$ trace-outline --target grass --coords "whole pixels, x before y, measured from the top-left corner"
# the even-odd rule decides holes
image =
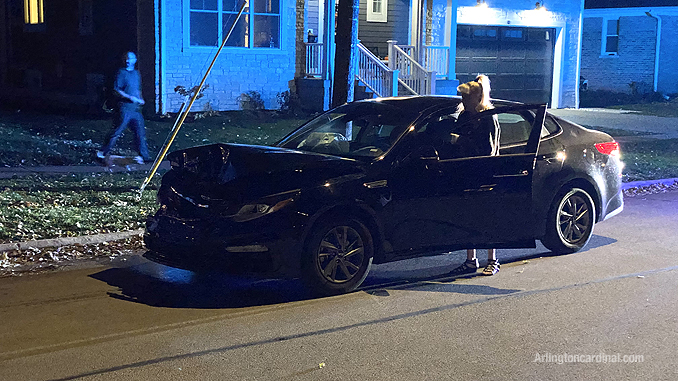
[[[0,166],[77,165],[88,165],[95,164],[95,153],[101,146],[113,125],[111,119],[86,119],[81,117],[48,115],[42,114],[0,111],[0,133],[3,138],[0,142]],[[256,112],[223,112],[216,116],[194,120],[184,124],[171,147],[171,151],[194,146],[219,142],[230,142],[252,144],[271,144],[310,118],[307,117],[284,116],[272,111],[260,111]],[[174,122],[173,118],[146,121],[146,127],[149,149],[154,157],[163,145],[172,128]],[[135,155],[133,136],[128,130],[118,142],[114,153],[126,155]]]
[[[622,160],[625,164],[623,181],[627,182],[632,181],[668,178],[674,178],[678,177],[678,139],[670,139],[654,140],[645,139],[643,140],[624,142],[620,143],[620,149],[622,153]]]
[[[114,232],[142,228],[147,215],[155,212],[156,206],[155,199],[160,180],[159,176],[155,177],[140,199],[137,198],[139,186],[145,177],[145,172],[125,172],[119,173],[78,174],[60,175],[33,175],[8,179],[0,179],[0,243]]]
[[[640,114],[664,117],[678,117],[678,97],[669,102],[656,102],[648,103],[630,104],[611,106],[607,108],[616,109],[631,110],[640,112]]]

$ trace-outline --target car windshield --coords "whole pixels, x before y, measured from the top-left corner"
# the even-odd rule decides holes
[[[399,109],[390,104],[378,102],[356,102],[339,107],[315,118],[276,144],[276,146],[293,149],[349,157],[377,157],[388,151],[405,129],[413,123],[419,113]]]

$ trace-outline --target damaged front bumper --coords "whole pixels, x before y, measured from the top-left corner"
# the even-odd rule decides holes
[[[195,271],[221,271],[226,273],[285,277],[295,277],[299,275],[301,246],[305,215],[292,211],[284,211],[252,221],[236,222],[226,217],[199,218],[191,219],[167,215],[162,210],[147,219],[144,241],[149,250],[145,255],[148,259],[169,266]]]

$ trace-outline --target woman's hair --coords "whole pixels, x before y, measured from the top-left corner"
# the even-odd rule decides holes
[[[462,98],[472,96],[475,98],[479,99],[474,111],[479,112],[494,108],[494,107],[490,101],[490,79],[485,75],[482,74],[477,76],[475,80],[470,82],[465,83],[458,86],[457,91],[462,94]],[[465,109],[462,101],[457,108],[457,112],[460,113]]]

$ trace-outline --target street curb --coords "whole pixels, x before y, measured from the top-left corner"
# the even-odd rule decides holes
[[[88,244],[96,244],[105,242],[118,241],[123,240],[138,235],[143,235],[144,229],[128,231],[93,235],[88,235],[73,237],[69,237],[49,239],[37,240],[23,242],[0,244],[0,252],[3,252],[15,250],[25,250],[31,248],[59,247],[63,246],[79,244],[83,245]]]
[[[626,190],[632,188],[645,187],[659,184],[667,186],[671,186],[676,182],[678,182],[678,178],[669,178],[665,179],[638,181],[622,183],[621,189]]]
[[[94,244],[106,242],[123,240],[134,236],[143,234],[144,229],[133,230],[121,232],[73,237],[38,240],[14,243],[0,244],[0,253],[15,250],[25,250],[29,248],[36,248],[57,247],[78,244]],[[670,178],[666,179],[639,181],[630,182],[622,184],[621,189],[625,190],[633,188],[652,186],[658,184],[669,186],[678,182],[678,178]]]

